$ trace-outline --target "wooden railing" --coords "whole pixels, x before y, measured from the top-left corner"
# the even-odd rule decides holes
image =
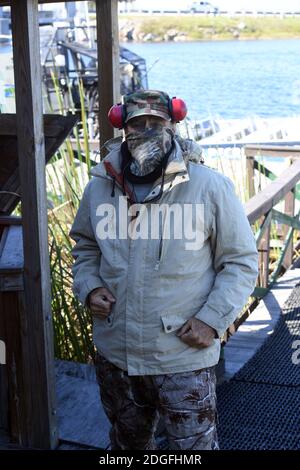
[[[245,152],[247,160],[248,190],[251,197],[244,207],[249,221],[251,225],[260,224],[255,234],[259,255],[259,273],[257,285],[253,293],[255,299],[249,307],[235,322],[229,330],[229,334],[233,333],[246,319],[262,297],[268,292],[280,274],[292,265],[294,251],[293,240],[294,230],[300,230],[300,210],[295,213],[295,201],[300,199],[299,183],[300,177],[300,147],[252,146],[245,146]],[[270,253],[271,247],[270,243],[271,227],[272,221],[276,221],[283,226],[282,233],[282,244],[279,255],[273,268],[270,273]],[[286,157],[291,159],[291,165],[282,172],[278,177],[254,158],[258,155],[277,157]],[[254,182],[255,171],[260,171],[271,180],[270,184],[256,195]],[[283,213],[274,208],[280,201],[284,201],[284,208]]]

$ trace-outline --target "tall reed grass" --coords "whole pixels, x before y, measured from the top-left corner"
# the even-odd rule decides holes
[[[55,356],[60,359],[75,360],[81,362],[91,362],[94,356],[94,347],[92,341],[92,321],[90,312],[81,305],[74,296],[72,290],[72,277],[71,268],[73,261],[71,253],[72,242],[69,236],[69,231],[78,209],[84,188],[89,179],[89,173],[92,163],[89,147],[89,142],[83,85],[79,81],[79,88],[81,108],[80,113],[80,122],[74,129],[73,142],[76,141],[75,150],[69,137],[64,143],[48,165],[46,169],[47,194],[51,207],[48,211],[50,260],[51,274],[52,306],[54,334],[54,344]],[[55,75],[53,79],[59,112],[64,115],[66,111],[63,97]],[[67,112],[76,113],[75,109],[71,106]]]

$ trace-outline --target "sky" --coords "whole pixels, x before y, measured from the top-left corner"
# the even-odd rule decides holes
[[[212,0],[209,2],[223,10],[239,10],[243,9],[254,10],[267,10],[272,11],[276,10],[281,11],[300,11],[300,0]],[[187,5],[192,3],[193,0],[136,0],[135,4],[142,8],[150,8],[154,9],[159,8],[173,9],[180,8],[185,9]]]

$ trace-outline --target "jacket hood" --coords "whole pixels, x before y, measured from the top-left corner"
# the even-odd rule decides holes
[[[180,147],[182,151],[185,162],[190,161],[194,162],[195,163],[199,163],[204,164],[204,159],[202,154],[202,150],[201,146],[191,139],[184,139],[182,138],[178,135],[176,135],[175,138],[179,144]]]

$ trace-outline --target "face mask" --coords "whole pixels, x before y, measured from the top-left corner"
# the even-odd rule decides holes
[[[160,165],[165,155],[171,148],[174,135],[173,130],[167,127],[161,126],[161,128],[150,129],[141,132],[137,131],[128,133],[126,138],[128,149],[133,157],[133,161],[130,166],[130,169],[132,173],[138,176],[143,176],[151,173],[154,169]]]

